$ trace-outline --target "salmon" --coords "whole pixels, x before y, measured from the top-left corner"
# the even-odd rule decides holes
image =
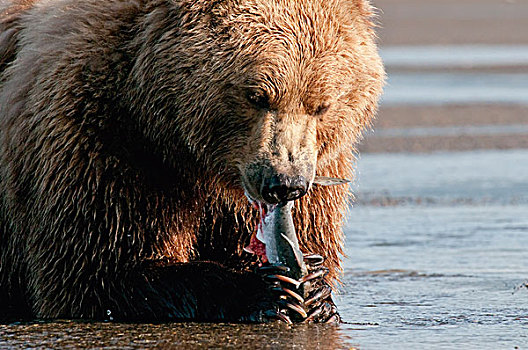
[[[293,221],[292,214],[293,201],[272,205],[260,202],[256,203],[250,200],[260,211],[260,221],[258,225],[257,232],[253,236],[249,246],[245,248],[245,251],[258,255],[263,263],[267,262],[274,265],[281,265],[289,268],[285,275],[296,280],[300,280],[307,275],[307,268],[304,262],[303,255],[299,247],[298,239]],[[316,176],[313,182],[315,185],[326,186],[340,185],[348,183],[350,180],[328,177]]]

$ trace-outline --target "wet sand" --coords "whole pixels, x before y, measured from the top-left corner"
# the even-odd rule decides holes
[[[425,106],[414,106],[411,108],[407,106],[389,106],[381,108],[380,115],[375,124],[376,128],[392,128],[413,127],[417,126],[426,127],[438,127],[472,125],[484,125],[495,124],[499,125],[518,124],[528,124],[528,106],[506,105],[497,105],[474,104],[470,105]]]
[[[449,44],[528,44],[528,2],[522,0],[374,0],[373,4],[379,8],[380,38],[381,45],[418,45]]]
[[[368,139],[360,148],[361,152],[380,153],[399,152],[414,152],[425,153],[443,151],[463,151],[481,149],[507,149],[528,148],[528,135],[491,135],[475,136],[461,135],[459,136],[438,136],[416,137],[402,137],[372,138]]]
[[[456,136],[389,137],[377,136],[376,131],[392,130],[398,128],[435,127],[441,128],[467,126],[481,126],[528,125],[528,106],[504,105],[451,105],[429,106],[392,106],[382,107],[375,123],[375,133],[367,133],[359,148],[361,152],[379,153],[384,152],[417,152],[458,151],[478,149],[505,149],[528,148],[528,134],[471,135],[462,133]]]

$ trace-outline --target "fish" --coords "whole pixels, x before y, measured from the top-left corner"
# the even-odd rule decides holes
[[[262,232],[263,243],[264,241],[267,260],[272,264],[283,265],[289,268],[288,276],[298,280],[307,275],[307,268],[303,259],[303,254],[299,248],[299,244],[293,221],[292,214],[293,201],[288,202],[279,204],[269,211],[267,215],[264,219],[260,228]],[[319,176],[315,176],[313,183],[322,186],[327,186],[342,185],[351,182],[347,179]]]
[[[274,207],[263,220],[260,231],[257,235],[265,244],[266,257],[270,264],[287,266],[290,270],[284,273],[288,276],[298,281],[307,274],[307,268],[304,262],[303,255],[299,247],[299,244],[293,221],[292,214],[293,201],[279,204]]]
[[[305,277],[308,273],[303,254],[299,247],[299,243],[292,217],[292,208],[295,201],[290,201],[272,205],[261,202],[253,202],[248,195],[250,201],[260,212],[260,221],[255,232],[252,237],[249,245],[243,250],[258,255],[263,263],[268,263],[287,267],[288,271],[284,273],[287,277],[293,278],[298,281]],[[347,179],[319,176],[315,176],[313,183],[320,186],[327,186],[342,185],[351,182]]]

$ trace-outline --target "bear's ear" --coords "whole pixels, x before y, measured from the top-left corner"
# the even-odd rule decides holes
[[[357,14],[359,16],[363,19],[367,21],[370,26],[373,26],[376,19],[378,15],[378,9],[371,5],[370,0],[341,0],[348,3],[353,13]]]
[[[376,36],[374,30],[377,26],[377,22],[378,12],[376,8],[371,5],[369,0],[337,0],[338,6],[343,17],[341,22],[351,25],[352,28],[358,26],[367,30],[370,36]]]

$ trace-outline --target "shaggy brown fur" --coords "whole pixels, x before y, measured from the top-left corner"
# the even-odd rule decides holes
[[[272,297],[261,277],[250,270],[255,258],[243,251],[256,222],[243,191],[260,198],[254,186],[254,167],[304,173],[311,180],[316,175],[351,178],[355,144],[375,112],[385,75],[373,39],[367,0],[106,0],[0,1],[0,312],[43,318],[109,318],[140,319],[261,320],[262,310],[270,307]],[[294,213],[302,250],[325,256],[331,282],[338,277],[343,244],[341,226],[349,195],[345,187],[314,187],[297,203]]]

